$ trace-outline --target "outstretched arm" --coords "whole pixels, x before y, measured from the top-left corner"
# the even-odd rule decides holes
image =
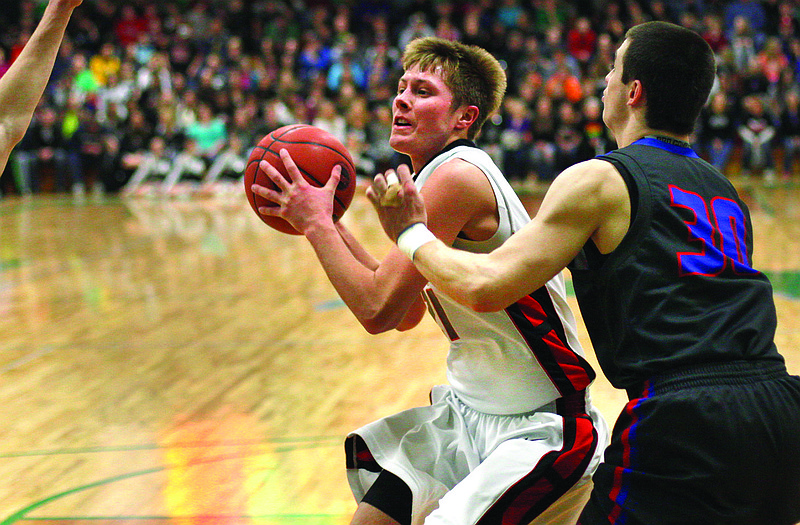
[[[69,20],[74,9],[81,4],[82,0],[50,0],[40,22],[22,51],[0,81],[0,173],[4,170],[12,149],[22,138],[30,123],[34,111],[43,93],[48,81]]]
[[[424,205],[415,190],[407,172],[398,171],[402,188],[400,192],[401,202],[398,206],[380,206],[380,200],[386,189],[386,180],[380,175],[366,193],[378,212],[385,231],[413,261],[418,270],[434,285],[459,302],[479,311],[494,311],[502,309],[542,286],[565,267],[579,252],[589,239],[593,239],[602,253],[609,253],[617,246],[627,231],[630,215],[630,203],[625,182],[611,164],[600,160],[590,160],[568,168],[551,185],[536,216],[524,227],[491,253],[479,254],[456,250],[425,234],[419,235],[408,228],[425,222]]]

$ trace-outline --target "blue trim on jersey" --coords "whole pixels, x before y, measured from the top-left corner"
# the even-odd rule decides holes
[[[668,152],[693,158],[700,158],[696,152],[689,147],[680,146],[668,143],[652,137],[644,137],[634,142],[633,144],[639,144],[659,148]]]

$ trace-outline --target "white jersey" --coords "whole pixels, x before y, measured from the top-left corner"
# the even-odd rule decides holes
[[[530,412],[562,397],[584,390],[594,378],[594,372],[586,361],[578,339],[575,319],[566,301],[566,292],[563,278],[560,273],[541,288],[501,311],[485,313],[476,312],[454,301],[431,285],[426,286],[424,294],[429,310],[451,343],[447,361],[447,378],[455,393],[467,405],[481,412],[491,414],[510,414]],[[422,188],[435,169],[453,159],[461,159],[479,168],[488,177],[495,195],[499,216],[499,228],[489,240],[477,242],[458,237],[452,246],[459,249],[482,253],[491,252],[531,219],[521,201],[487,153],[472,145],[458,145],[444,151],[428,163],[415,178],[417,189]]]

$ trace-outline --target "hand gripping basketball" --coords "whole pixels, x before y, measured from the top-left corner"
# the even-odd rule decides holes
[[[337,221],[348,208],[354,195],[356,182],[355,168],[351,155],[345,146],[331,134],[317,127],[301,124],[295,124],[279,128],[266,135],[253,149],[245,169],[244,184],[245,193],[253,210],[264,223],[281,232],[298,235],[300,233],[281,217],[264,215],[258,212],[260,207],[278,206],[275,202],[266,199],[252,192],[253,183],[278,191],[278,188],[259,165],[262,160],[267,162],[280,172],[288,181],[290,178],[279,153],[284,148],[289,154],[306,181],[316,187],[324,187],[335,165],[341,166],[341,176],[334,195],[333,218]]]

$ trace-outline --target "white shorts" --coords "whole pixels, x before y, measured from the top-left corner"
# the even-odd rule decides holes
[[[495,415],[478,412],[466,406],[448,386],[438,386],[431,392],[432,405],[407,410],[364,426],[350,435],[363,438],[372,457],[355,456],[355,451],[347,449],[348,479],[355,498],[359,503],[379,474],[377,466],[394,474],[404,481],[412,491],[412,523],[428,525],[494,523],[575,523],[591,489],[591,476],[601,460],[607,441],[607,427],[601,415],[593,407],[587,406],[588,415],[564,417],[556,413],[555,402],[532,413],[513,415]]]

